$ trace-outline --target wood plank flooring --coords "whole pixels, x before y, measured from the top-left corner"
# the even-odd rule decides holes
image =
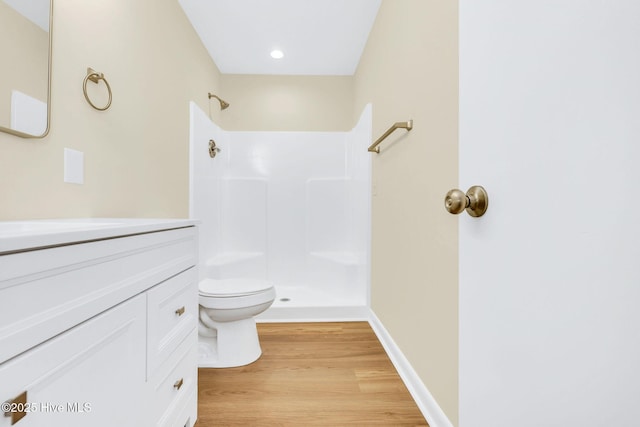
[[[263,353],[259,360],[247,366],[236,368],[199,370],[199,395],[197,427],[242,426],[428,426],[368,323],[364,322],[346,322],[342,323],[289,323],[257,324]]]

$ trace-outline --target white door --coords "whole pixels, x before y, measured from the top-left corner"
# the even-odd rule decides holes
[[[487,215],[476,220],[463,213],[460,219],[460,423],[461,427],[592,426],[640,426],[640,169],[640,2],[636,0],[460,0],[460,188],[465,190],[472,185],[484,185],[490,197]]]

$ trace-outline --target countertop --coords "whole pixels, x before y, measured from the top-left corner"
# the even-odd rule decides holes
[[[53,246],[83,242],[102,239],[193,226],[200,222],[192,219],[157,219],[135,218],[75,218],[73,219],[57,219],[14,221],[0,221],[0,255],[2,254]]]

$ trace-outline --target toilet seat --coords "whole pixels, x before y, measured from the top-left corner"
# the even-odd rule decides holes
[[[235,279],[216,280],[207,278],[199,282],[199,304],[204,307],[213,309],[224,310],[232,310],[252,307],[267,303],[272,303],[276,295],[274,286],[269,282],[263,280],[245,279],[247,278]]]
[[[216,280],[206,278],[199,283],[199,294],[202,296],[220,298],[225,298],[247,296],[262,293],[274,287],[271,283],[263,280],[242,278],[234,279]]]

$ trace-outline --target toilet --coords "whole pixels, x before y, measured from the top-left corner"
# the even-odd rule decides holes
[[[217,280],[207,278],[199,282],[199,367],[221,368],[242,366],[256,361],[262,353],[257,332],[254,316],[258,315],[270,307],[274,301],[276,295],[273,285],[268,281],[244,278]]]

